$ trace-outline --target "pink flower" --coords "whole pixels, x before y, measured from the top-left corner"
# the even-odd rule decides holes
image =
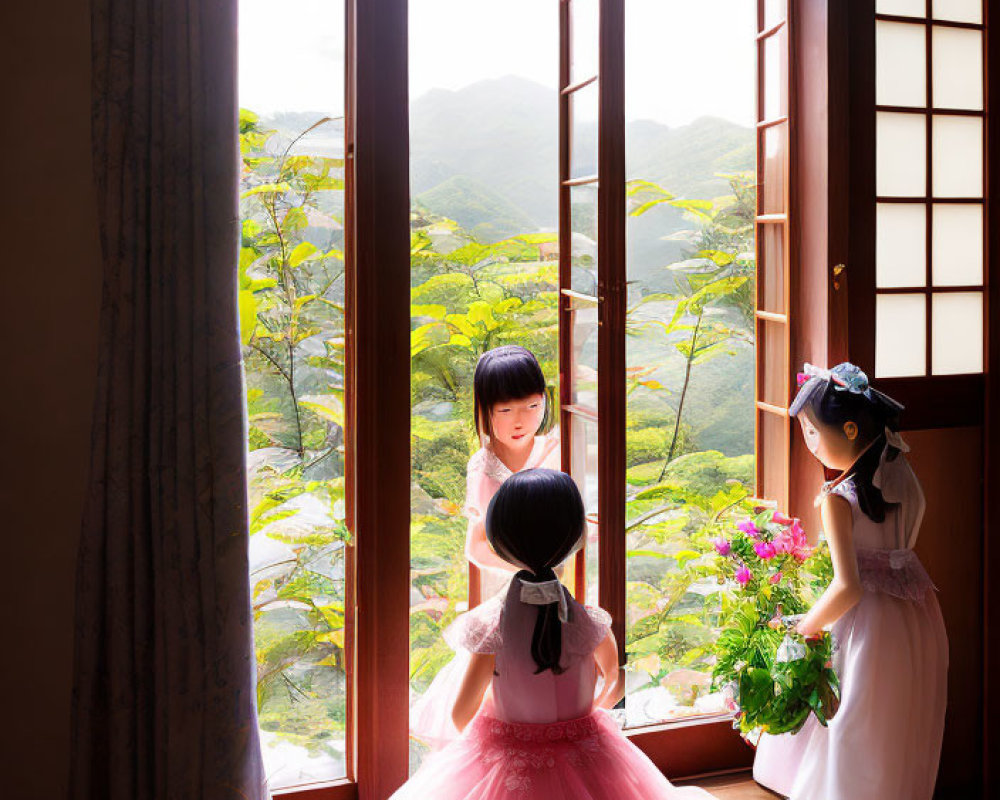
[[[791,522],[790,533],[793,538],[805,540],[805,534],[798,517]]]
[[[758,557],[764,560],[768,560],[772,558],[777,554],[774,546],[772,543],[764,541],[759,541],[754,544],[754,550]]]
[[[749,583],[752,578],[752,573],[746,566],[742,566],[736,571],[735,576],[737,582],[739,583],[741,587],[745,587]]]
[[[742,520],[737,524],[737,528],[744,533],[752,538],[756,538],[759,532],[752,519],[748,517]]]
[[[776,554],[785,554],[793,552],[795,545],[793,538],[788,531],[782,530],[774,538],[772,543]]]
[[[781,580],[783,576],[781,571],[779,571],[769,577],[769,582],[773,585],[777,585]]]
[[[731,543],[725,538],[720,536],[712,540],[717,553],[722,556],[727,556],[731,551]]]
[[[772,521],[778,524],[783,525],[790,525],[793,523],[793,519],[777,511],[775,511],[772,516]]]

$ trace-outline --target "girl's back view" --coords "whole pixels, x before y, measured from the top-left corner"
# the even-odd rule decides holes
[[[840,709],[825,728],[812,716],[798,733],[762,737],[755,760],[754,776],[759,783],[794,800],[929,800],[933,796],[944,728],[947,689],[948,641],[941,612],[931,579],[913,550],[925,509],[924,493],[904,454],[909,450],[896,429],[901,405],[870,387],[861,369],[846,362],[828,371],[809,366],[789,413],[799,419],[808,447],[825,466],[841,470],[841,476],[825,485],[821,495],[835,572],[833,583],[799,625],[800,632],[810,636],[814,628],[830,625],[834,643],[834,664],[841,687]],[[841,604],[838,593],[849,597]]]
[[[701,789],[673,787],[646,756],[629,742],[604,710],[619,699],[623,685],[608,614],[580,605],[557,580],[552,569],[576,549],[584,529],[583,505],[578,491],[570,476],[550,470],[534,469],[514,474],[498,491],[487,514],[487,536],[497,555],[522,568],[511,581],[507,591],[458,619],[445,634],[453,645],[473,653],[454,712],[456,725],[465,731],[459,739],[426,760],[419,772],[393,796],[392,800],[506,800],[529,798],[549,800],[697,800],[712,797]],[[595,700],[598,673],[604,677],[604,687]]]

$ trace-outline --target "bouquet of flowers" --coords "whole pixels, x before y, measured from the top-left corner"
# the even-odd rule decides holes
[[[839,686],[831,664],[831,637],[825,632],[809,639],[795,632],[793,628],[811,603],[817,589],[828,584],[832,571],[827,550],[810,546],[799,521],[748,500],[748,514],[731,529],[711,541],[716,554],[717,581],[734,585],[734,591],[722,596],[721,633],[716,646],[717,660],[713,670],[713,685],[721,688],[730,708],[737,714],[734,724],[748,741],[757,741],[761,732],[776,734],[798,731],[811,713],[825,726],[839,705]]]

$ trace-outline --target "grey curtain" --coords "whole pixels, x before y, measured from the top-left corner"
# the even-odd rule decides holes
[[[251,800],[265,796],[255,713],[255,671],[249,596],[242,384],[235,292],[239,227],[236,68],[237,0],[92,0],[93,156],[105,272],[98,391],[95,409],[91,475],[79,557],[71,797],[90,800],[236,798]]]

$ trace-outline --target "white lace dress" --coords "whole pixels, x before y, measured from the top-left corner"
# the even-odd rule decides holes
[[[948,640],[932,581],[913,550],[926,504],[918,481],[902,454],[887,463],[885,452],[876,480],[887,500],[900,504],[890,508],[883,523],[874,522],[860,510],[853,480],[848,478],[831,490],[850,501],[853,518],[852,536],[864,593],[861,600],[832,626],[835,666],[841,685],[841,706],[828,727],[821,726],[813,716],[798,733],[761,737],[754,766],[754,777],[760,784],[796,800],[929,800],[933,796],[942,741],[947,688]]]

